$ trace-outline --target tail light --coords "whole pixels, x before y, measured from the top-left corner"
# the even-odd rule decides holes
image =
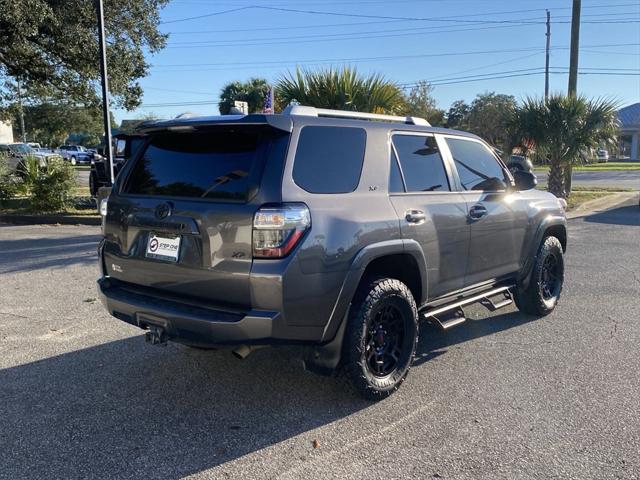
[[[306,205],[297,203],[291,203],[274,206],[266,206],[259,209],[254,215],[253,228],[253,258],[281,258],[286,256],[297,244],[311,224],[310,213]]]

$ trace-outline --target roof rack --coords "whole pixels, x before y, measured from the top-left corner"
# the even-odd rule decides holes
[[[398,122],[406,124],[426,126],[431,126],[429,122],[421,117],[406,116],[397,116],[350,111],[323,109],[313,107],[298,105],[288,105],[283,112],[283,115],[295,115],[319,117],[325,117],[344,118],[368,120],[374,120],[392,122]]]

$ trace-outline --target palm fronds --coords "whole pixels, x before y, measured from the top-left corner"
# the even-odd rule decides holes
[[[279,80],[276,87],[276,94],[284,105],[294,102],[313,107],[380,113],[395,113],[401,110],[404,104],[404,97],[400,88],[380,74],[374,74],[367,76],[359,75],[355,68],[345,67],[339,69],[332,68],[315,71],[297,68],[295,72],[283,75]]]

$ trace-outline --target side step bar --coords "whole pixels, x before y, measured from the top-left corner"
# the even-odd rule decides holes
[[[488,309],[492,311],[505,307],[513,303],[513,298],[510,290],[512,287],[506,286],[496,288],[471,297],[460,300],[447,305],[430,310],[420,312],[424,319],[435,321],[441,328],[445,330],[464,322],[467,320],[461,307],[475,303],[480,303]],[[504,296],[503,300],[495,302],[490,298],[500,294]]]

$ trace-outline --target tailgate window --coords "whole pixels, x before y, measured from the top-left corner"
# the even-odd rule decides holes
[[[257,191],[265,159],[275,134],[269,127],[214,127],[214,128],[185,132],[161,132],[152,135],[142,155],[138,157],[126,183],[125,192],[130,194],[246,201]]]

